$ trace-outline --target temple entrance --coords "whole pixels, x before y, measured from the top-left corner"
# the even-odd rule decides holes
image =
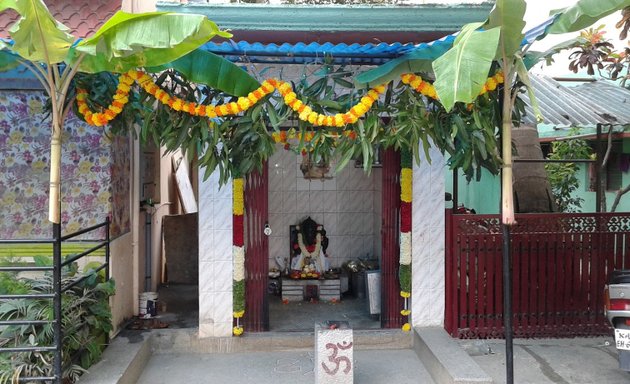
[[[313,175],[304,171],[302,157],[279,147],[262,172],[248,176],[245,189],[246,255],[246,304],[245,327],[251,331],[311,331],[315,322],[327,320],[346,320],[354,329],[395,328],[401,326],[398,278],[398,254],[400,191],[399,183],[400,157],[393,151],[385,151],[382,159],[383,165],[375,167],[370,175],[366,175],[363,169],[351,163],[338,174]],[[264,235],[266,223],[271,231]]]

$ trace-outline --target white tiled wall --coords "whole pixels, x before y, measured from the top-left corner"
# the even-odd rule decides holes
[[[213,337],[230,336],[232,332],[232,269],[232,241],[233,237],[232,228],[232,189],[230,183],[219,188],[218,177],[218,172],[213,173],[208,180],[203,181],[203,170],[199,171],[199,191],[199,337]]]
[[[445,276],[445,229],[444,202],[445,190],[443,173],[445,164],[444,158],[440,152],[432,148],[429,153],[433,163],[429,164],[422,154],[422,165],[417,165],[414,160],[413,173],[412,232],[412,326],[442,326],[444,318],[445,288],[444,282]]]
[[[368,255],[373,258],[378,256],[380,249],[375,253],[375,237],[378,237],[380,228],[380,209],[377,214],[375,208],[380,207],[380,190],[375,189],[379,186],[375,181],[380,179],[380,170],[373,170],[372,175],[366,175],[362,169],[354,168],[352,162],[330,180],[305,180],[299,168],[302,157],[279,147],[269,161],[269,223],[273,232],[269,239],[269,267],[277,267],[276,256],[287,258],[289,254],[289,226],[297,224],[308,216],[317,222],[324,225],[329,241],[328,253],[331,267],[339,267],[345,261]]]

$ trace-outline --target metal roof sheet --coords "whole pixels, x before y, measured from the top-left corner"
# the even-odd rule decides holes
[[[355,44],[312,43],[282,44],[271,44],[251,43],[244,41],[232,41],[219,43],[209,42],[204,45],[203,49],[222,55],[234,62],[279,63],[285,64],[318,63],[326,62],[334,64],[379,65],[408,52],[420,48],[430,50],[446,51],[452,44],[454,36],[450,36],[428,43],[415,44],[409,43],[405,44],[401,43]]]
[[[540,124],[550,125],[557,128],[582,127],[592,127],[598,124],[606,124],[623,125],[630,124],[630,114],[626,104],[630,102],[630,91],[601,80],[575,87],[568,87],[553,79],[544,75],[530,74],[530,78],[539,106],[543,120]],[[537,124],[529,98],[526,93],[523,98],[526,103],[526,113],[522,119],[525,124],[533,125]]]

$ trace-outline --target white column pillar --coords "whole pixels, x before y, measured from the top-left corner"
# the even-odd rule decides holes
[[[413,170],[412,234],[412,317],[411,321],[413,326],[442,326],[444,318],[445,296],[445,225],[444,206],[445,191],[444,172],[445,160],[442,154],[436,149],[430,149],[431,165],[425,158],[422,146],[420,146],[422,161],[418,166],[414,159]]]
[[[232,242],[233,238],[232,227],[232,186],[231,181],[219,188],[219,175],[216,171],[205,181],[203,181],[204,170],[200,168],[199,175],[199,337],[221,337],[232,336],[232,310],[233,306],[232,291]]]

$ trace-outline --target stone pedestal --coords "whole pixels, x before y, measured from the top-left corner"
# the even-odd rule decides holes
[[[325,323],[315,324],[315,360],[314,364],[315,384],[353,384],[353,379],[354,364],[353,357],[353,332],[347,322],[339,321],[330,321]]]
[[[283,301],[301,301],[305,300],[305,291],[307,286],[317,286],[319,300],[324,301],[341,301],[340,279],[297,279],[283,278],[281,288]]]

